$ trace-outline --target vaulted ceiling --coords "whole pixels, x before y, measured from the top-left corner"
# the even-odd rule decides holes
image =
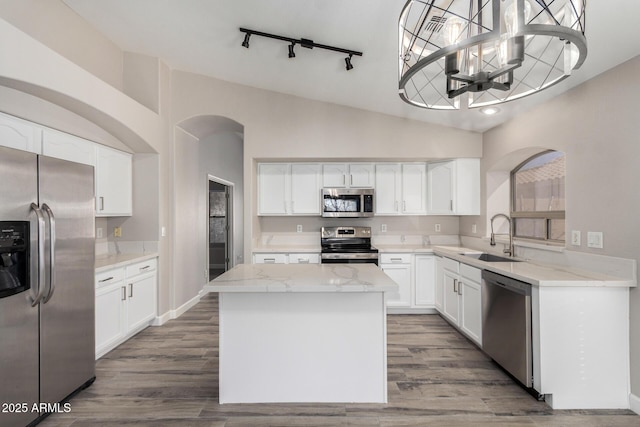
[[[240,84],[407,118],[481,132],[491,128],[639,54],[640,48],[636,19],[640,14],[640,0],[588,0],[586,13],[587,61],[572,76],[546,91],[502,105],[500,114],[485,117],[478,110],[454,111],[433,111],[410,106],[398,97],[398,18],[406,0],[95,0],[62,0],[70,7],[125,51],[159,57],[173,69],[197,73]],[[297,46],[295,58],[288,58],[288,43],[252,36],[249,50],[241,47],[244,34],[239,31],[240,27],[281,35],[297,39],[306,38],[318,43],[364,52],[364,56],[352,58],[353,69],[346,72],[343,54],[320,49],[307,50]]]

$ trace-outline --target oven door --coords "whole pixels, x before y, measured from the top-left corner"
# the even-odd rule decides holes
[[[378,265],[378,253],[347,253],[349,254],[341,253],[321,253],[321,264],[350,263],[370,263]]]

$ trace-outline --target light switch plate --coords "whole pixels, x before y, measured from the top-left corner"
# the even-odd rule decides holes
[[[581,244],[581,232],[578,230],[572,230],[571,233],[571,245],[576,246],[580,246]]]
[[[302,232],[303,228],[303,226],[302,225],[298,225],[296,226],[296,230],[298,233]]]
[[[383,233],[387,232],[387,225],[385,224],[381,224],[381,232]]]
[[[601,232],[593,232],[589,231],[587,234],[587,246],[590,248],[597,248],[602,249],[603,247],[603,233]]]
[[[472,224],[472,233],[475,234],[477,233],[477,224]]]
[[[435,230],[436,232],[440,232],[441,230],[441,224],[435,224]]]

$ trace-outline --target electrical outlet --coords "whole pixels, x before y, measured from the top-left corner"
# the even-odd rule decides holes
[[[472,224],[472,233],[475,234],[477,233],[477,224]]]
[[[115,227],[114,230],[114,237],[121,237],[122,235],[122,231],[121,227]]]
[[[387,231],[387,225],[385,224],[381,224],[381,231],[382,233],[386,233]]]
[[[167,227],[163,226],[161,228],[161,237],[166,237],[166,228]]]
[[[441,230],[441,224],[435,224],[435,230],[436,232],[440,232]]]
[[[303,231],[303,226],[301,225],[297,225],[296,228],[296,232],[300,233],[301,232]]]
[[[581,232],[577,230],[572,230],[571,233],[571,245],[576,246],[580,246],[581,244]]]
[[[103,238],[103,228],[99,227],[96,230],[96,238]]]
[[[603,247],[603,233],[601,232],[590,232],[590,230],[587,234],[587,246],[590,248],[595,248],[602,249]]]

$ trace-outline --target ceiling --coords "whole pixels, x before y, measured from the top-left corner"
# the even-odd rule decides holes
[[[640,14],[640,0],[588,0],[586,13],[586,32],[588,52],[585,64],[570,77],[557,85],[540,93],[501,105],[499,114],[485,117],[478,110],[440,111],[422,109],[408,105],[398,97],[398,18],[406,0],[71,0],[62,1],[125,51],[139,53],[161,58],[171,68],[205,75],[240,84],[411,119],[482,132],[510,119],[588,79],[633,57],[640,54],[640,38],[637,34],[637,18]],[[256,36],[251,37],[249,50],[241,46],[244,34],[239,31],[239,27],[300,39],[307,38],[317,43],[363,52],[363,56],[352,58],[353,70],[345,71],[344,54],[320,49],[307,50],[297,46],[295,59],[288,59],[288,43]]]

